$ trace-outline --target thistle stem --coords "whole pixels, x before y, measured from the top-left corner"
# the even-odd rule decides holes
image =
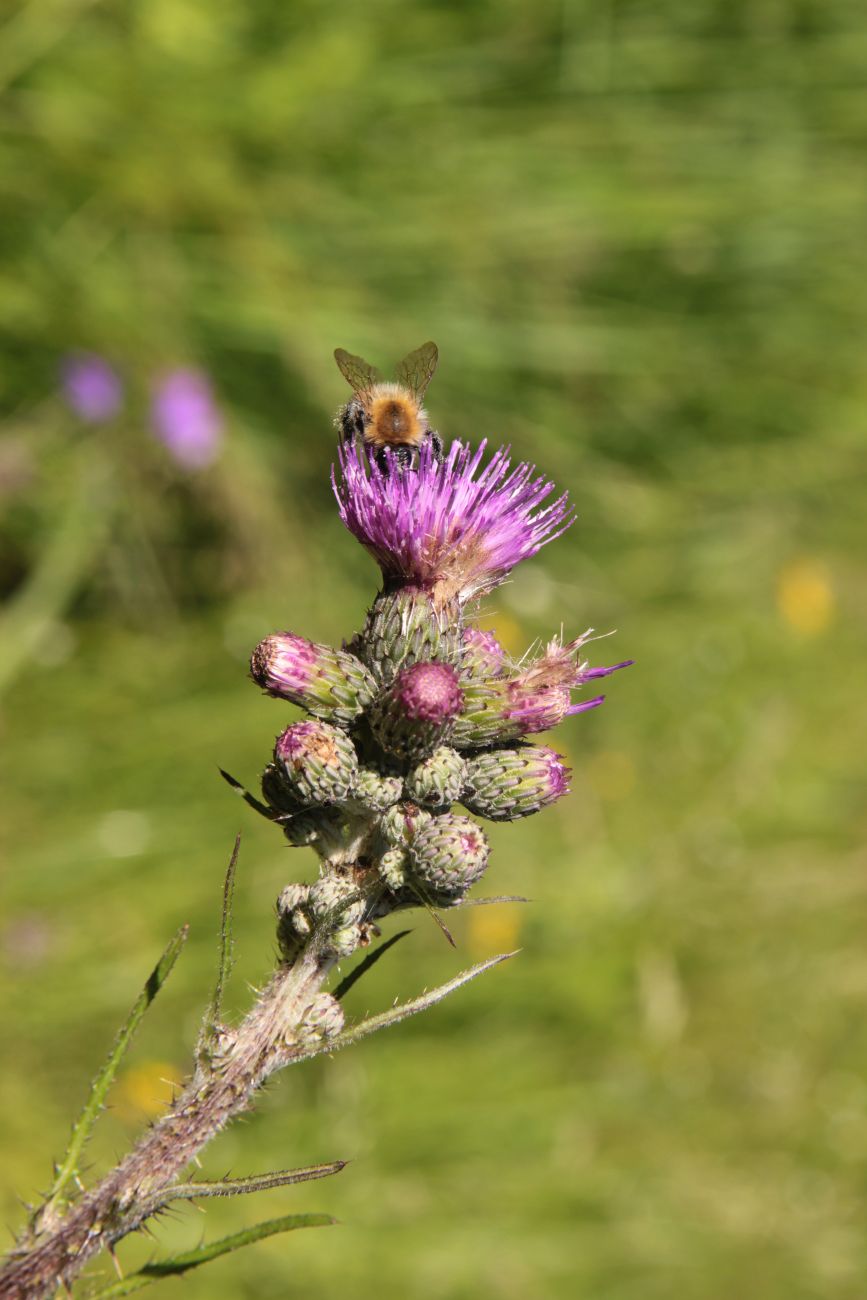
[[[34,1222],[29,1241],[13,1252],[0,1272],[0,1300],[39,1300],[52,1295],[60,1284],[68,1286],[90,1259],[134,1230],[171,1197],[161,1196],[202,1148],[220,1132],[229,1121],[249,1108],[257,1091],[271,1074],[301,1056],[310,1055],[310,1040],[304,1034],[306,1014],[335,961],[331,955],[324,956],[317,936],[312,936],[292,964],[279,967],[242,1024],[235,1030],[223,1030],[213,1056],[199,1063],[191,1079],[165,1116],[157,1122],[117,1167],[63,1215]]]

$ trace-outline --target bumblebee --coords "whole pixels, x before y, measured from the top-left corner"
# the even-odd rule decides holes
[[[428,342],[407,355],[396,367],[396,382],[384,382],[378,371],[362,359],[339,348],[334,353],[338,367],[352,389],[354,395],[338,412],[335,422],[345,442],[362,442],[382,470],[387,470],[389,458],[384,452],[387,447],[401,469],[410,467],[420,446],[428,444],[437,460],[442,460],[443,444],[437,432],[430,427],[427,413],[422,405],[423,397],[437,366],[438,352],[436,344]]]

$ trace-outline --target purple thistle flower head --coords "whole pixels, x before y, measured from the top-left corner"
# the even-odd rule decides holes
[[[570,692],[590,680],[606,676],[633,663],[630,659],[612,666],[592,668],[585,662],[578,659],[579,652],[590,636],[592,629],[564,646],[560,638],[551,639],[543,654],[509,682],[507,690],[509,701],[503,716],[517,723],[523,732],[530,733],[547,730],[557,725],[563,718],[587,711],[599,706],[605,699],[604,694],[572,704]]]
[[[117,373],[107,360],[97,354],[84,352],[70,354],[64,361],[61,368],[61,380],[65,399],[72,410],[85,422],[97,424],[109,421],[118,413],[123,399],[123,385]]]
[[[185,469],[197,470],[208,466],[217,456],[222,438],[223,421],[208,377],[198,370],[182,368],[171,371],[161,380],[154,393],[151,412],[153,429],[156,436],[166,447],[175,461]]]
[[[463,693],[460,687],[457,672],[451,665],[441,662],[420,662],[401,670],[392,687],[393,706],[410,720],[428,722],[437,724],[446,722],[458,715],[463,705]]]
[[[512,467],[507,447],[497,450],[483,467],[486,441],[475,450],[454,442],[445,460],[438,462],[427,444],[420,450],[417,468],[403,470],[389,453],[385,468],[369,463],[362,448],[352,444],[339,448],[340,481],[331,475],[342,521],[378,562],[387,583],[425,589],[438,607],[479,596],[498,586],[518,562],[536,554],[545,543],[559,536],[572,522],[573,514],[566,493],[549,500],[555,486],[524,462]]]

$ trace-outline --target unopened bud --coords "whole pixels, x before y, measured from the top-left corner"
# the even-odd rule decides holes
[[[485,679],[499,676],[504,669],[506,658],[505,651],[493,632],[474,627],[465,627],[462,636],[462,650],[461,663],[462,671],[469,676]]]
[[[352,880],[329,870],[309,888],[309,907],[316,921],[325,921],[336,930],[358,921],[364,912],[364,900],[358,897],[358,888]]]
[[[322,721],[306,720],[291,725],[278,737],[274,752],[274,760],[291,795],[303,806],[327,804],[342,802],[350,797],[357,777],[358,759],[350,738],[340,729]]]
[[[407,851],[402,848],[391,848],[382,854],[378,862],[378,870],[383,880],[391,891],[396,893],[405,885],[408,859]]]
[[[281,770],[275,763],[269,763],[262,774],[261,783],[262,794],[265,801],[272,810],[280,815],[297,813],[302,809],[291,787],[286,783]]]
[[[398,802],[403,793],[403,779],[398,776],[385,775],[370,767],[360,767],[354,793],[354,802],[373,812],[383,812]]]
[[[449,805],[460,798],[466,779],[466,761],[457,751],[447,746],[440,746],[413,768],[405,780],[406,795],[420,803],[436,806]]]
[[[329,993],[318,993],[305,1013],[297,1032],[297,1045],[305,1050],[311,1050],[335,1037],[342,1031],[345,1021],[344,1012],[339,1002]]]
[[[369,614],[364,629],[353,641],[353,645],[377,678],[384,684],[389,684],[400,670],[417,662],[436,659],[457,664],[461,661],[460,608],[437,608],[424,592],[403,590],[378,596]]]
[[[400,671],[389,688],[374,705],[370,714],[371,727],[379,743],[389,752],[405,759],[419,759],[428,754],[444,740],[463,705],[463,696],[456,669],[451,665],[440,661],[418,662]]]
[[[316,716],[332,722],[348,724],[361,714],[373,698],[376,688],[371,674],[354,655],[286,632],[267,637],[255,649],[251,658],[251,676],[268,694],[291,701]]]
[[[469,758],[467,765],[467,786],[461,800],[469,810],[492,820],[510,821],[529,815],[554,802],[568,792],[570,772],[561,755],[546,746],[528,746],[511,749],[495,750]]]
[[[449,814],[435,816],[419,832],[408,849],[411,878],[419,884],[426,900],[436,903],[452,903],[460,899],[483,874],[488,862],[489,846],[485,833],[471,818]]]
[[[404,848],[412,841],[422,828],[431,821],[431,814],[408,802],[403,802],[390,809],[379,820],[379,831],[388,845],[398,848]]]

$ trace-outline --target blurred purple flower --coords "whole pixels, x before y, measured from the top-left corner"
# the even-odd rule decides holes
[[[102,423],[110,420],[118,413],[123,399],[123,386],[117,373],[103,357],[93,353],[79,352],[68,355],[62,363],[61,378],[64,395],[69,406],[82,420],[91,423]]]
[[[209,379],[202,372],[192,369],[178,369],[170,372],[161,380],[154,394],[151,411],[153,429],[156,436],[165,446],[178,464],[188,469],[202,469],[217,457],[222,437],[223,421]]]

